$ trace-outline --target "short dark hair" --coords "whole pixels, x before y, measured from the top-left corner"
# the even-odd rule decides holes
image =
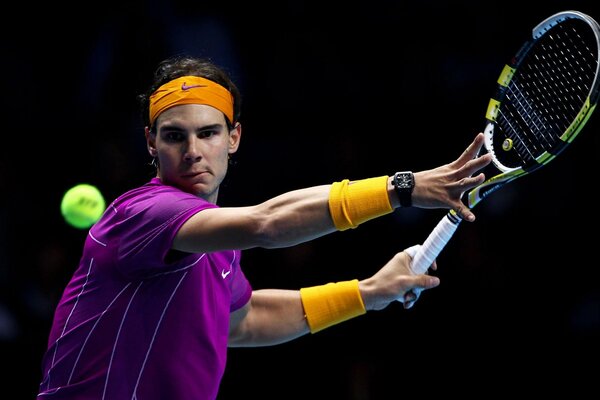
[[[141,115],[144,126],[148,126],[153,129],[150,125],[149,111],[150,97],[160,86],[170,81],[183,76],[198,76],[208,79],[217,83],[229,90],[233,97],[233,120],[229,122],[226,118],[229,129],[232,129],[235,124],[239,119],[241,112],[241,95],[237,87],[225,71],[210,60],[205,58],[200,58],[184,55],[179,55],[164,60],[160,62],[154,74],[154,80],[147,92],[138,96],[141,108]]]

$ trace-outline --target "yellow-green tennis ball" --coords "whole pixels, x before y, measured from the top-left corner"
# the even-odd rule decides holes
[[[99,220],[105,209],[105,200],[101,193],[95,186],[88,184],[78,184],[65,192],[61,202],[61,212],[67,223],[79,229],[85,229],[90,227]]]

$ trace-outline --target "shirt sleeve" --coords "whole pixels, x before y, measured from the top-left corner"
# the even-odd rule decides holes
[[[230,310],[232,312],[241,308],[250,300],[252,292],[252,288],[244,273],[240,265],[241,251],[237,250],[233,253],[236,255],[236,260],[233,265],[232,269],[233,277],[230,289],[232,294]]]
[[[152,274],[174,270],[184,267],[192,259],[198,258],[192,254],[177,259],[171,262],[167,262],[167,255],[171,249],[172,243],[179,229],[191,216],[208,208],[213,208],[217,206],[193,195],[178,191],[161,190],[147,194],[132,201],[119,210],[122,214],[118,229],[120,230],[120,242],[118,246],[118,264],[122,273],[130,277],[142,277]]]

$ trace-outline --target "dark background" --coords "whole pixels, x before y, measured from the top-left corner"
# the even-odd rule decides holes
[[[598,1],[540,1],[513,3],[474,1],[363,1],[351,2],[283,1],[268,5],[256,2],[140,1],[67,5],[16,3],[1,27],[4,83],[2,144],[0,148],[0,345],[2,398],[34,399],[41,376],[40,365],[56,301],[77,263],[86,232],[67,226],[59,212],[60,198],[68,188],[83,181],[98,186],[109,202],[125,190],[144,183],[152,177],[136,97],[148,87],[157,62],[171,55],[183,53],[209,57],[229,71],[243,93],[243,141],[219,199],[221,206],[251,205],[288,190],[345,179],[359,179],[407,170],[429,169],[454,160],[482,128],[486,106],[502,66],[541,20],[561,10],[576,9],[600,19]],[[597,390],[600,322],[600,287],[595,256],[598,220],[595,202],[599,115],[594,115],[579,138],[555,162],[494,194],[474,210],[478,218],[475,223],[464,223],[438,260],[441,287],[425,292],[412,310],[403,310],[399,303],[290,343],[267,348],[231,349],[220,397],[369,399],[402,398],[412,392],[478,396],[548,394],[567,387],[570,395]],[[245,251],[241,265],[255,288],[293,288],[370,276],[396,252],[422,241],[446,211],[409,209],[370,222],[360,227],[288,249]]]

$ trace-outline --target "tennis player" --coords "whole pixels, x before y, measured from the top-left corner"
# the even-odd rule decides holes
[[[477,157],[483,138],[480,133],[457,160],[431,170],[351,181],[347,180],[291,191],[256,205],[244,207],[218,207],[219,188],[227,173],[229,156],[238,150],[242,134],[240,120],[240,92],[222,69],[205,60],[182,56],[161,62],[149,91],[140,97],[144,113],[147,148],[157,169],[156,178],[123,194],[111,203],[101,218],[89,231],[79,263],[57,306],[42,364],[42,378],[37,399],[216,399],[224,371],[228,346],[270,346],[321,330],[373,310],[380,310],[397,300],[408,306],[418,299],[409,292],[437,287],[439,278],[426,274],[414,275],[410,268],[410,251],[395,253],[379,271],[367,279],[333,282],[297,290],[253,290],[240,265],[241,249],[290,247],[338,231],[356,228],[369,220],[385,215],[402,205],[426,208],[452,208],[470,222],[475,216],[461,201],[461,194],[484,181],[483,173],[472,176],[491,161],[488,156]]]

